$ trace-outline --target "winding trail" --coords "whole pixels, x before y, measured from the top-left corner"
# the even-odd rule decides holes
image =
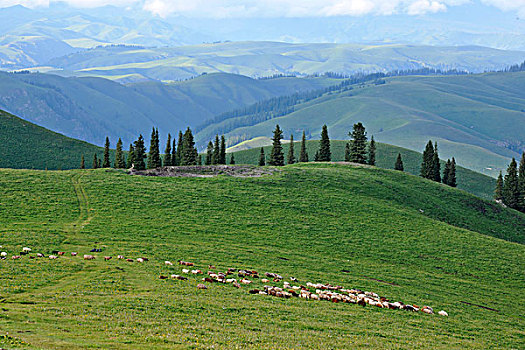
[[[71,223],[66,226],[66,230],[72,232],[79,232],[83,228],[90,222],[93,217],[89,204],[89,199],[82,185],[81,180],[83,175],[79,174],[74,174],[71,179],[78,200],[79,206],[79,215],[77,219]]]

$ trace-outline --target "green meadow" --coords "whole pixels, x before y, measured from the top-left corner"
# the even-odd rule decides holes
[[[0,261],[0,347],[11,349],[103,349],[300,348],[340,349],[344,348],[517,349],[525,347],[524,314],[525,215],[501,207],[458,190],[403,173],[363,166],[321,163],[287,166],[271,175],[255,178],[214,177],[210,178],[171,178],[131,176],[113,169],[56,171],[0,170],[0,250],[10,252],[7,260]],[[207,291],[195,288],[202,277],[189,276],[189,281],[161,280],[160,275],[181,274],[181,266],[165,266],[164,260],[175,262],[180,259],[192,262],[206,273],[209,263],[222,272],[230,267],[280,273],[287,280],[294,275],[301,284],[323,282],[375,292],[394,301],[432,306],[435,311],[446,310],[450,317],[356,305],[248,294],[249,289],[263,286],[258,280],[237,290],[228,284],[208,284]],[[46,258],[11,260],[25,245],[48,256],[55,249],[68,254],[53,261]],[[81,256],[93,248],[103,248],[93,261],[84,261]],[[115,258],[120,254],[130,258],[147,257],[150,261],[129,263]],[[78,257],[68,256],[71,251],[80,252]],[[101,258],[106,255],[114,256],[109,262]]]

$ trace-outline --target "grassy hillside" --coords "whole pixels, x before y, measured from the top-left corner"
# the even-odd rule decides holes
[[[104,249],[93,262],[78,257],[65,256],[55,260],[26,258],[1,260],[0,293],[2,304],[0,347],[13,349],[90,348],[148,349],[179,348],[404,348],[460,349],[523,348],[522,318],[525,306],[521,293],[525,285],[522,277],[525,247],[493,236],[524,243],[525,216],[458,191],[416,177],[390,171],[340,165],[310,164],[283,168],[279,173],[259,178],[159,178],[130,176],[120,172],[98,170],[55,172],[0,170],[0,223],[3,232],[0,244],[11,254],[26,246],[49,255],[54,249],[83,254],[96,247]],[[201,277],[190,276],[188,281],[161,280],[158,275],[181,274],[180,266],[164,266],[165,259],[194,261],[206,274],[208,263],[222,271],[229,267],[256,269],[298,278],[302,282],[323,282],[374,291],[391,299],[447,310],[449,317],[352,305],[251,295],[246,290],[263,285],[258,280],[237,290],[230,285],[208,284],[208,290],[195,289]],[[128,263],[115,258],[118,253],[132,258],[149,257],[146,263]],[[101,256],[111,254],[115,259],[105,262]]]
[[[0,138],[2,142],[0,149],[0,168],[50,169],[66,169],[79,168],[82,153],[85,157],[85,164],[86,168],[91,168],[94,153],[97,153],[99,158],[103,157],[103,149],[89,143],[69,138],[53,132],[26,121],[0,110]]]
[[[519,152],[525,148],[525,72],[512,73],[497,73],[463,76],[416,76],[388,78],[385,84],[373,84],[354,86],[353,90],[327,94],[314,100],[296,105],[293,112],[281,117],[263,121],[254,125],[233,129],[227,134],[228,138],[248,140],[260,136],[270,136],[277,123],[284,129],[287,138],[291,132],[296,134],[307,129],[314,138],[318,137],[322,125],[326,123],[329,128],[330,136],[335,139],[345,139],[355,122],[360,121],[366,126],[369,135],[374,135],[376,140],[418,151],[422,150],[429,139],[438,141],[442,158],[455,157],[462,166],[496,177],[500,169],[505,169],[511,157],[519,157]],[[215,129],[224,132],[224,126],[233,123],[234,118],[209,127],[201,133],[213,134]]]
[[[376,143],[377,147],[376,162],[376,166],[385,169],[394,169],[394,165],[398,154],[401,153],[404,165],[405,172],[415,175],[419,175],[422,158],[422,154],[408,149],[386,144]],[[488,200],[492,200],[496,183],[495,179],[460,166],[457,167],[458,187],[461,189]],[[268,158],[271,150],[271,146],[267,146],[272,140],[263,140],[255,139],[256,146],[252,144],[246,147],[258,147],[239,151],[236,151],[234,147],[228,151],[234,153],[236,164],[250,164],[257,165],[260,153],[260,147],[265,146],[265,154]],[[344,154],[347,141],[331,140],[332,161],[344,161]],[[319,141],[309,140],[307,143],[307,150],[310,162],[314,160],[316,151],[319,149]],[[297,159],[299,157],[300,149],[300,142],[294,142],[294,152]],[[284,155],[287,155],[289,148],[289,144],[283,144]],[[442,171],[444,168],[444,162],[442,162]],[[230,156],[226,156],[229,162]]]

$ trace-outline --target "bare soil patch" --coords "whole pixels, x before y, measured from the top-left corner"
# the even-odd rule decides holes
[[[231,165],[213,165],[211,166],[172,166],[138,171],[133,169],[132,169],[127,173],[133,175],[149,176],[172,177],[212,177],[222,175],[237,177],[260,177],[266,175],[271,175],[279,170],[273,168],[261,167],[246,165],[241,165],[237,166]]]

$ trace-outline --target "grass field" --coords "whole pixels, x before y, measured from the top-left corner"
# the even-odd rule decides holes
[[[523,348],[525,303],[522,297],[525,250],[525,216],[478,199],[466,193],[405,174],[373,168],[318,163],[287,166],[274,175],[257,178],[168,178],[138,177],[112,170],[59,171],[0,170],[0,245],[11,254],[28,245],[35,252],[50,254],[52,250],[78,251],[81,256],[96,246],[105,250],[93,261],[67,256],[56,259],[0,260],[0,347],[11,349],[62,349],[263,348],[415,348],[452,349]],[[353,305],[249,295],[247,286],[237,290],[229,285],[209,285],[209,290],[196,290],[197,278],[190,277],[189,281],[159,280],[159,274],[181,273],[180,266],[166,267],[163,260],[181,260],[192,261],[206,272],[209,263],[221,270],[232,267],[274,272],[302,281],[323,282],[374,291],[388,298],[446,310],[449,317]],[[151,260],[142,264],[101,260],[102,255],[146,256]]]

